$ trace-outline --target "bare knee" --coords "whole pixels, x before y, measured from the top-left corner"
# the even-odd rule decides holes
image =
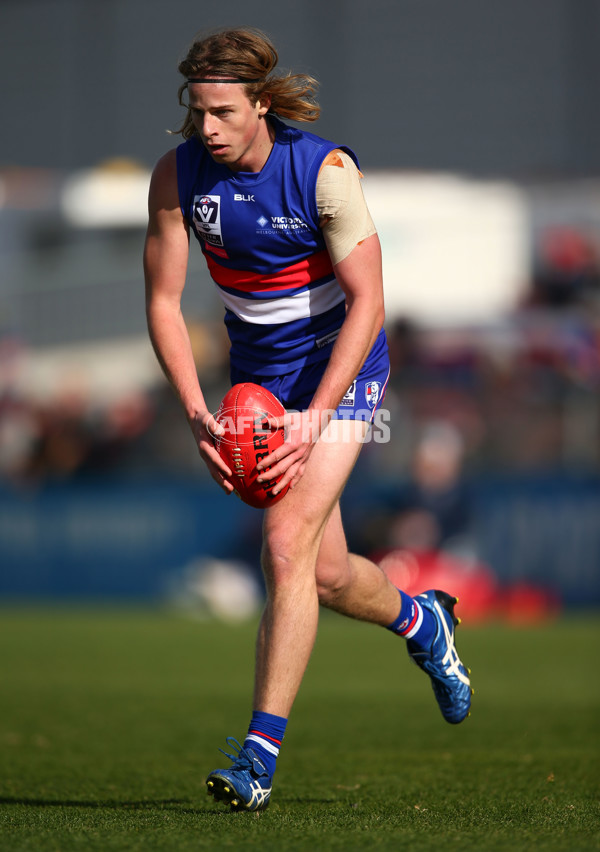
[[[333,563],[320,561],[317,566],[316,574],[317,588],[319,603],[324,606],[335,609],[336,605],[343,593],[347,585],[349,578],[350,567],[347,559]]]
[[[268,589],[294,587],[309,581],[314,586],[316,549],[296,535],[292,535],[284,528],[276,529],[264,534],[261,556],[261,563],[266,584]]]

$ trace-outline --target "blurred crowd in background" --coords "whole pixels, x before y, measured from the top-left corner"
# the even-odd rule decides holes
[[[426,324],[397,314],[387,320],[392,372],[384,404],[389,441],[372,432],[348,489],[349,543],[354,550],[375,556],[408,591],[436,584],[461,590],[464,613],[472,619],[499,611],[498,573],[508,572],[512,585],[505,584],[502,611],[546,616],[557,609],[556,589],[570,573],[570,535],[576,535],[590,566],[578,561],[578,570],[596,575],[597,524],[588,512],[584,533],[578,532],[577,508],[568,516],[559,549],[550,542],[551,505],[529,541],[527,512],[515,497],[505,518],[489,512],[484,524],[493,566],[485,565],[486,549],[474,529],[475,511],[472,484],[499,475],[517,480],[521,476],[580,474],[600,480],[600,240],[595,232],[566,226],[544,229],[534,244],[530,273],[512,310],[485,323]],[[96,320],[110,328],[128,314],[143,348],[134,356],[120,338],[105,337],[104,348],[91,356],[73,340],[65,367],[44,388],[44,361],[51,357],[52,348],[34,347],[13,331],[0,338],[0,494],[17,499],[43,542],[43,518],[30,500],[51,486],[70,486],[76,502],[81,484],[185,481],[216,495],[174,394],[159,370],[144,331],[143,290],[139,260],[144,232],[139,227],[118,236],[114,270],[131,267],[129,289],[135,288],[137,305],[118,303],[128,289],[117,280],[112,293],[102,281],[97,290],[108,305],[107,316]],[[205,279],[186,314],[200,379],[207,399],[216,409],[228,386],[228,343],[219,308],[207,297],[213,286]],[[202,552],[203,533],[200,527],[194,557],[170,577],[176,600],[195,601],[200,588],[227,598],[238,586],[238,568]],[[257,515],[240,525],[225,556],[237,560],[243,555],[252,578],[259,577],[260,523]],[[36,274],[45,266],[55,294],[71,254],[55,236],[42,243],[42,255],[33,268]],[[70,541],[75,520],[63,530],[51,572],[82,561]],[[80,313],[51,319],[55,335],[68,334],[71,326],[93,311],[87,301]],[[26,538],[5,547],[15,555],[13,586],[28,560]],[[90,368],[105,361],[112,384],[110,393],[99,393]],[[46,312],[40,299],[34,299],[22,316],[35,316],[34,333],[43,334]],[[514,587],[521,574],[538,577],[533,585]],[[29,361],[37,354],[39,376],[32,384]],[[62,305],[77,308],[77,299],[66,293]],[[90,280],[109,278],[107,270],[93,273]],[[148,555],[138,555],[135,562],[142,571]],[[512,555],[507,554],[506,536],[514,538]],[[552,547],[555,566],[549,566],[547,547]],[[192,526],[212,522],[192,516]],[[80,250],[83,264],[94,253]],[[586,582],[597,592],[597,582],[590,575]],[[119,373],[129,378],[119,391]],[[153,368],[139,371],[145,357]],[[157,553],[157,575],[163,563]],[[565,490],[563,504],[572,500]]]
[[[425,328],[398,317],[387,325],[391,356],[392,373],[385,404],[390,413],[391,440],[368,455],[377,475],[426,477],[434,458],[444,455],[448,469],[475,472],[484,470],[529,471],[579,467],[600,472],[600,263],[597,247],[591,239],[574,230],[556,229],[546,233],[537,251],[523,301],[510,315],[484,327]],[[96,399],[83,374],[71,369],[52,397],[28,398],[20,382],[21,365],[28,355],[26,343],[8,335],[0,343],[0,476],[8,482],[32,485],[48,479],[155,472],[204,476],[186,423],[166,382],[157,377],[155,384],[108,400]],[[228,345],[218,319],[198,320],[188,317],[201,381],[216,404],[228,386]]]

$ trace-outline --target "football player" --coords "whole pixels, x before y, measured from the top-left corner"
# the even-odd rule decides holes
[[[469,714],[471,691],[468,673],[454,646],[454,597],[432,589],[414,598],[395,588],[377,564],[348,551],[338,502],[377,411],[381,408],[389,373],[384,311],[380,242],[362,192],[358,158],[350,148],[288,125],[284,119],[307,123],[319,118],[315,80],[305,75],[275,72],[278,55],[268,37],[254,29],[219,31],[193,42],[179,68],[184,79],[178,95],[187,112],[179,130],[184,140],[161,158],[154,169],[149,196],[149,222],[145,250],[148,328],[156,354],[182,405],[202,457],[216,482],[227,492],[233,491],[232,472],[214,449],[213,436],[219,428],[208,409],[200,387],[181,306],[187,266],[190,234],[198,240],[223,304],[231,344],[231,383],[255,382],[271,390],[288,411],[278,425],[286,426],[286,443],[261,462],[264,480],[282,477],[273,490],[291,486],[284,499],[265,510],[262,559],[267,595],[257,640],[253,713],[243,745],[229,737],[231,766],[208,774],[208,792],[238,810],[260,810],[269,803],[273,776],[286,725],[315,641],[320,604],[347,616],[383,626],[406,639],[409,656],[429,674],[444,719],[459,723]]]

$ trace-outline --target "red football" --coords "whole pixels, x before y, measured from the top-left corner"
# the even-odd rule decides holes
[[[233,386],[223,398],[215,417],[225,431],[223,435],[215,438],[215,446],[221,457],[232,470],[235,489],[242,500],[249,505],[258,508],[265,508],[279,501],[287,492],[289,485],[274,496],[272,490],[279,480],[258,482],[256,464],[284,443],[284,428],[274,430],[269,425],[268,416],[280,416],[286,412],[283,405],[271,392],[254,383],[241,383]]]

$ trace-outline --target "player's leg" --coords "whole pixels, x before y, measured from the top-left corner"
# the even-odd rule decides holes
[[[363,557],[348,552],[338,504],[332,512],[322,539],[317,564],[317,584],[320,603],[346,616],[382,625],[406,639],[409,656],[430,676],[433,689],[444,718],[454,724],[461,722],[469,713],[472,690],[470,685],[469,672],[459,659],[454,643],[454,630],[459,621],[454,614],[455,598],[438,590],[430,590],[412,598],[403,591],[395,588],[378,566]]]
[[[289,713],[307,664],[316,635],[319,603],[316,576],[316,565],[323,535],[360,451],[366,426],[352,421],[336,421],[331,422],[312,452],[304,474],[297,486],[280,502],[267,511],[264,518],[262,563],[267,591],[267,601],[259,634],[254,702],[257,708],[284,715]]]
[[[234,763],[229,769],[213,771],[206,779],[209,792],[238,809],[262,809],[268,804],[275,762],[289,713],[303,677],[316,637],[319,605],[315,568],[323,532],[361,449],[362,428],[356,433],[353,422],[341,426],[333,420],[312,452],[303,477],[285,499],[266,510],[264,520],[262,561],[267,591],[267,598],[257,640],[253,715],[244,745],[239,747],[239,755],[230,755]]]
[[[332,511],[321,541],[316,570],[317,586],[320,604],[343,615],[387,627],[396,619],[399,613],[399,592],[378,565],[362,556],[348,552],[342,521],[339,502]]]

